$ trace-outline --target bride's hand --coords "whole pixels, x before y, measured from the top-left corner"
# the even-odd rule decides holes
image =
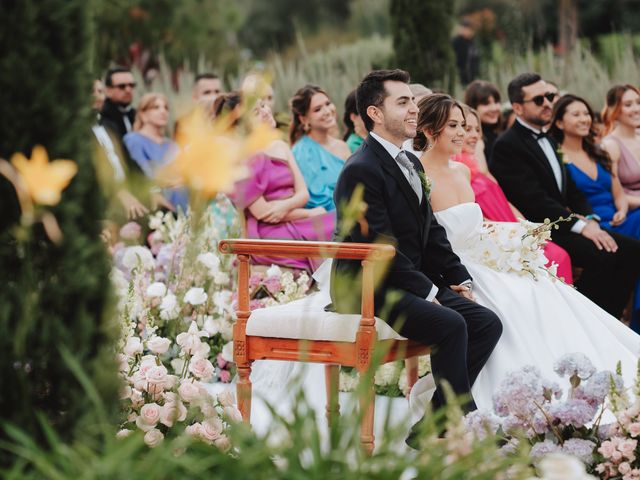
[[[475,302],[475,297],[472,292],[470,288],[466,285],[450,285],[450,288],[455,292],[463,297]]]

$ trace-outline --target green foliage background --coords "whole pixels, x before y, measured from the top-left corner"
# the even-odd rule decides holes
[[[107,412],[112,412],[117,398],[114,363],[110,339],[116,332],[109,329],[104,319],[109,297],[109,264],[99,236],[103,214],[103,202],[96,184],[91,155],[89,101],[91,85],[90,64],[92,41],[90,2],[83,0],[18,0],[2,2],[0,27],[0,156],[6,158],[18,150],[30,158],[32,146],[42,144],[53,158],[72,158],[78,165],[78,174],[64,193],[61,202],[53,211],[64,235],[61,245],[52,245],[37,224],[31,229],[3,228],[0,232],[0,386],[0,424],[8,421],[18,425],[36,440],[43,441],[43,432],[37,416],[41,414],[55,428],[62,439],[69,440],[77,429],[86,429],[92,419],[86,415],[90,409],[87,396],[61,356],[62,350],[71,352],[87,374],[95,381]],[[11,188],[0,190],[0,206],[15,205]],[[0,464],[8,460],[0,456]]]

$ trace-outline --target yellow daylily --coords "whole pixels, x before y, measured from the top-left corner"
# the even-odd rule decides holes
[[[68,185],[77,172],[77,164],[70,160],[57,159],[50,162],[46,149],[38,144],[32,151],[31,159],[27,159],[22,153],[16,153],[11,157],[11,162],[18,172],[29,197],[36,204],[52,206],[58,204],[61,198],[61,193]]]
[[[236,181],[243,177],[246,171],[245,164],[250,155],[266,147],[276,137],[274,132],[270,133],[258,126],[250,135],[243,137],[229,131],[227,122],[223,119],[213,124],[207,120],[203,112],[199,111],[190,118],[178,139],[180,151],[175,160],[159,172],[159,180],[166,184],[182,183],[193,191],[207,198],[213,198],[217,193],[230,191]]]

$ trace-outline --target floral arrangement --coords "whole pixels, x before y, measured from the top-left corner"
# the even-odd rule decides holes
[[[535,463],[551,454],[562,453],[576,457],[586,464],[588,472],[597,474],[606,479],[640,479],[640,451],[637,446],[640,432],[640,375],[633,388],[636,399],[631,401],[620,372],[596,371],[590,360],[582,353],[566,354],[555,363],[554,370],[561,377],[566,377],[570,385],[565,396],[557,383],[543,378],[536,367],[527,366],[506,376],[494,397],[494,413],[475,411],[465,417],[466,428],[478,439],[497,433],[504,438],[503,452],[508,453],[520,447],[521,441],[531,444],[530,456]],[[615,415],[615,423],[601,424],[605,412]]]
[[[376,394],[392,397],[406,397],[409,393],[406,369],[403,361],[394,361],[382,365],[378,367],[374,375],[374,387]],[[359,381],[358,373],[356,369],[347,367],[342,367],[340,372],[339,387],[340,391],[347,392],[355,391]],[[419,356],[418,375],[421,378],[431,372],[430,356]]]
[[[198,329],[196,322],[192,321],[188,330],[177,335],[175,343],[168,339],[157,335],[157,327],[145,327],[141,333],[133,321],[125,338],[125,344],[118,357],[121,375],[125,383],[121,396],[125,412],[124,419],[117,437],[126,437],[138,429],[144,432],[144,442],[152,448],[160,444],[168,433],[176,435],[182,433],[217,447],[223,451],[230,450],[231,444],[225,432],[231,422],[241,421],[241,416],[236,407],[233,393],[228,390],[214,397],[204,387],[202,382],[210,380],[215,375],[215,368],[208,358],[211,346],[200,339],[210,336],[206,331]],[[170,362],[171,374],[165,364],[175,355]]]
[[[551,230],[558,227],[558,223],[569,220],[574,215],[570,215],[567,219],[561,218],[553,222],[546,218],[543,224],[538,224],[520,219],[518,223],[510,222],[485,223],[479,235],[477,246],[472,252],[474,260],[498,271],[507,272],[515,272],[521,275],[530,275],[537,280],[540,274],[545,274],[552,278],[557,279],[557,265],[554,261],[549,267],[544,266],[548,263],[543,251],[545,245],[551,238]]]
[[[295,270],[287,269],[284,272],[278,265],[272,265],[265,271],[254,271],[250,277],[249,284],[251,290],[250,297],[251,297],[250,306],[251,310],[268,307],[278,304],[287,303],[304,297],[310,289],[311,279],[305,270]]]

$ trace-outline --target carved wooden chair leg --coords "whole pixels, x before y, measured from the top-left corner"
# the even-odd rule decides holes
[[[325,373],[326,395],[327,399],[326,408],[326,415],[330,428],[334,425],[340,415],[339,392],[339,376],[340,366],[333,364],[331,365],[325,365]]]
[[[418,379],[419,369],[418,356],[413,356],[415,357],[406,358],[405,363],[407,378],[407,384],[410,391],[417,381]]]
[[[361,393],[360,402],[360,408],[362,416],[360,430],[360,437],[362,448],[367,455],[372,455],[374,448],[374,442],[375,440],[373,430],[374,424],[375,402],[375,392],[373,383],[372,381],[371,387],[368,386],[366,391]]]
[[[250,380],[251,368],[251,362],[244,364],[239,364],[237,367],[238,374],[237,391],[238,408],[241,413],[245,423],[250,423],[251,415],[252,385]]]

